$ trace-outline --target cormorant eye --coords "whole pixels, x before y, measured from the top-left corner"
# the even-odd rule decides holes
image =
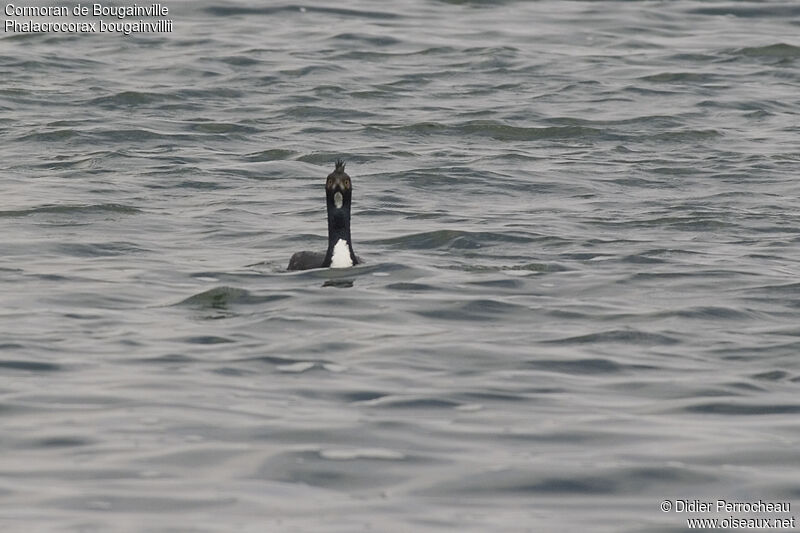
[[[327,186],[328,188],[332,188],[333,186],[333,180],[332,178],[328,178],[327,181]]]
[[[350,179],[345,179],[345,187],[349,189],[351,185],[350,183]]]

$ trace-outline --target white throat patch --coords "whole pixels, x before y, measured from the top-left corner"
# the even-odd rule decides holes
[[[349,245],[348,247],[348,241],[343,239],[339,239],[334,247],[331,262],[331,268],[344,268],[354,266],[350,255]]]
[[[339,209],[342,207],[343,203],[343,197],[341,192],[337,191],[334,195],[334,203],[336,208]]]

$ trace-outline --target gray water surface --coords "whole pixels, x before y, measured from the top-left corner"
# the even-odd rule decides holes
[[[726,518],[729,514],[661,512],[662,499],[800,502],[800,251],[800,5],[794,2],[316,1],[305,3],[200,1],[168,3],[173,33],[131,35],[2,33],[0,40],[0,530],[5,532],[456,531],[686,531],[686,516]],[[352,229],[355,251],[367,262],[352,269],[285,272],[293,251],[325,249],[324,179],[341,156],[355,185]]]

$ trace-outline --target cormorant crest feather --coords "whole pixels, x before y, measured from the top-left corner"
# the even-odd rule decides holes
[[[340,171],[344,172],[345,164],[344,160],[338,159],[337,158],[335,165],[335,170],[333,171]]]

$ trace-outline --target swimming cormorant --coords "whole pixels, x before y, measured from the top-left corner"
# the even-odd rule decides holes
[[[326,253],[303,251],[293,254],[288,265],[288,270],[303,270],[317,268],[340,268],[349,267],[359,263],[358,259],[353,250],[350,229],[350,220],[352,185],[350,177],[345,171],[345,162],[337,159],[334,171],[328,175],[325,188],[326,192],[328,223],[328,247]]]

